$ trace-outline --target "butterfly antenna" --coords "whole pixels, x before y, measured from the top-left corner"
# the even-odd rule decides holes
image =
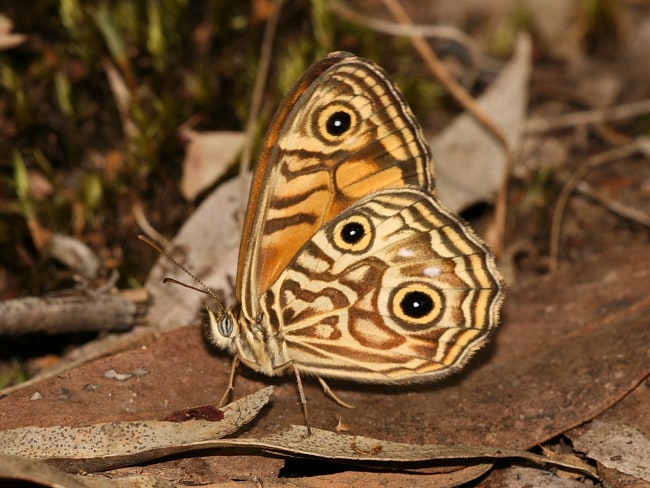
[[[163,248],[160,244],[148,236],[140,234],[138,238],[149,245],[161,254],[165,256],[168,260],[174,264],[189,276],[202,287],[198,288],[180,281],[173,278],[166,277],[163,279],[163,283],[173,283],[205,294],[211,297],[218,305],[221,313],[225,313],[225,308],[214,292],[198,277],[175,259],[167,252]]]

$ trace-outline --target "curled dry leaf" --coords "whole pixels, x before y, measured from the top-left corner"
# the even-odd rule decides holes
[[[22,481],[30,483],[24,486],[36,485],[57,488],[130,488],[134,487],[141,488],[176,488],[177,484],[163,479],[144,476],[131,476],[119,479],[93,478],[81,475],[73,475],[62,471],[50,465],[46,462],[18,456],[8,455],[0,453],[0,480],[12,482]]]
[[[161,457],[184,452],[203,447],[203,442],[212,442],[234,432],[255,418],[263,407],[270,401],[274,387],[267,387],[222,408],[224,418],[220,421],[192,420],[184,422],[155,421],[119,422],[101,423],[83,427],[59,426],[42,428],[36,427],[25,427],[0,432],[0,452],[38,459],[47,459],[68,471],[99,471],[122,466],[137,464]]]
[[[60,234],[52,233],[47,250],[48,255],[58,260],[83,277],[87,279],[93,279],[97,277],[101,267],[101,262],[94,252],[84,243],[74,238]]]
[[[347,435],[313,428],[310,436],[305,426],[294,426],[284,431],[259,438],[221,439],[253,419],[270,398],[272,386],[224,407],[224,420],[215,422],[195,420],[180,423],[159,421],[117,422],[98,424],[86,427],[19,428],[0,433],[0,450],[10,454],[50,460],[68,471],[95,471],[140,463],[161,457],[203,449],[244,448],[276,454],[313,458],[357,464],[378,468],[388,463],[408,463],[446,462],[450,465],[467,465],[469,460],[481,464],[499,459],[522,459],[541,466],[557,466],[595,477],[594,469],[587,465],[549,458],[522,450],[484,446],[468,446],[418,445]]]
[[[193,200],[201,192],[209,187],[225,174],[242,148],[245,138],[244,132],[226,131],[201,133],[186,129],[183,134],[188,140],[185,159],[183,163],[183,173],[180,186],[183,196],[189,200]]]
[[[453,464],[458,461],[465,463],[469,460],[474,460],[477,464],[500,459],[523,459],[541,466],[557,466],[573,470],[595,478],[595,471],[588,464],[572,463],[557,459],[553,459],[521,450],[488,446],[436,445],[427,445],[411,444],[375,439],[363,436],[343,435],[334,432],[312,428],[312,435],[308,437],[306,426],[294,426],[280,433],[266,436],[259,439],[233,439],[232,446],[250,446],[274,453],[327,459],[379,467],[386,463],[419,463],[449,461]],[[216,447],[209,442],[203,443],[205,447]]]

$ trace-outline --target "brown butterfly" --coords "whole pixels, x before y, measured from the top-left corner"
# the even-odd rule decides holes
[[[236,291],[236,306],[209,312],[213,342],[249,367],[270,376],[295,371],[304,406],[300,374],[362,382],[400,385],[433,381],[461,368],[497,326],[504,293],[504,284],[488,246],[460,219],[445,208],[435,197],[433,163],[420,126],[399,90],[378,65],[346,52],[334,52],[308,68],[275,115],[267,133],[253,179],[240,247]]]

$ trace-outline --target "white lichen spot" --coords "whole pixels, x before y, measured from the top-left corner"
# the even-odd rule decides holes
[[[105,371],[103,375],[104,377],[110,379],[114,379],[118,381],[125,381],[134,376],[132,375],[134,374],[126,373],[119,373],[114,370],[115,369],[111,369],[106,371]]]
[[[424,268],[423,273],[425,275],[429,277],[434,278],[440,276],[440,275],[442,271],[440,267],[436,266],[432,266],[430,267]]]
[[[398,256],[405,258],[413,257],[415,255],[415,251],[411,249],[407,248],[402,248],[397,252]]]
[[[30,400],[33,401],[39,400],[42,399],[42,394],[39,392],[35,392],[30,396]]]

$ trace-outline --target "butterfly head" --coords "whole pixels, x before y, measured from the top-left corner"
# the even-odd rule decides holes
[[[233,354],[237,351],[236,340],[239,334],[239,326],[232,310],[226,312],[220,302],[215,304],[210,301],[205,306],[208,316],[212,342],[219,348],[227,351]]]

